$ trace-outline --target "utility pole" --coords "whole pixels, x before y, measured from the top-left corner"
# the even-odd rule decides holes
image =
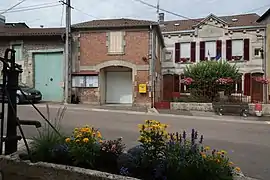
[[[71,83],[72,79],[71,75],[72,71],[72,66],[71,47],[71,7],[71,0],[66,0],[66,2],[62,2],[66,5],[66,26],[65,45],[65,74],[64,93],[64,103],[70,103],[71,99]]]
[[[159,15],[160,17],[159,13],[160,7],[159,3],[160,5],[160,0],[157,0],[157,19],[159,24],[160,22],[160,21]]]

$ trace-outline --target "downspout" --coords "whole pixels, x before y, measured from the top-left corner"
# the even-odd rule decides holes
[[[267,26],[264,32],[263,45],[264,45],[263,50],[263,64],[264,78],[267,79],[268,75],[268,70],[267,55],[267,40],[266,42],[267,34]],[[268,84],[264,84],[264,93],[263,91],[264,97],[264,102],[265,104],[268,103]]]
[[[150,88],[151,102],[151,108],[155,107],[154,106],[154,86],[153,86],[154,84],[153,79],[154,75],[153,71],[154,67],[154,48],[153,41],[154,43],[153,28],[151,24],[150,27],[150,51],[151,57],[149,65],[149,79],[151,90]]]

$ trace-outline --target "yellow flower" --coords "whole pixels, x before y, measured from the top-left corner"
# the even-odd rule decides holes
[[[78,138],[76,141],[77,143],[81,141],[79,140]]]
[[[217,161],[215,162],[220,163],[220,160],[218,159],[215,160]]]
[[[240,172],[242,170],[238,167],[237,167],[234,169],[238,172]]]
[[[99,140],[99,143],[103,143],[103,140]]]
[[[88,138],[84,138],[83,141],[85,143],[89,142],[89,139]]]
[[[72,140],[70,138],[66,138],[65,141],[67,143],[68,143]]]
[[[234,163],[230,161],[229,164],[231,166],[235,165],[234,164]]]
[[[97,132],[97,138],[102,138],[102,136],[100,132],[98,130]]]
[[[204,158],[206,158],[206,154],[202,154],[202,158],[206,159]]]
[[[78,128],[75,128],[74,131],[78,131]]]
[[[220,154],[227,154],[227,152],[223,150],[219,151],[222,153]]]
[[[207,146],[204,148],[206,151],[210,150],[210,148],[211,147]]]

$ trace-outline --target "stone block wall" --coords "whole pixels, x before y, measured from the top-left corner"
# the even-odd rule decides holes
[[[170,105],[170,109],[175,110],[193,111],[204,111],[211,112],[215,111],[213,109],[212,103],[193,103],[175,102],[171,102]],[[270,104],[262,104],[262,109],[263,115],[270,115]],[[255,113],[255,104],[249,104],[249,113],[252,115],[256,114]]]

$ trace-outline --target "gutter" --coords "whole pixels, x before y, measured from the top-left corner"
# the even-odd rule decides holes
[[[154,75],[154,58],[155,54],[154,49],[154,41],[153,30],[153,26],[151,25],[149,26],[150,30],[150,39],[151,47],[150,51],[151,57],[149,65],[149,79],[151,90],[150,88],[151,100],[151,108],[155,107],[154,106],[154,77],[153,79]]]

